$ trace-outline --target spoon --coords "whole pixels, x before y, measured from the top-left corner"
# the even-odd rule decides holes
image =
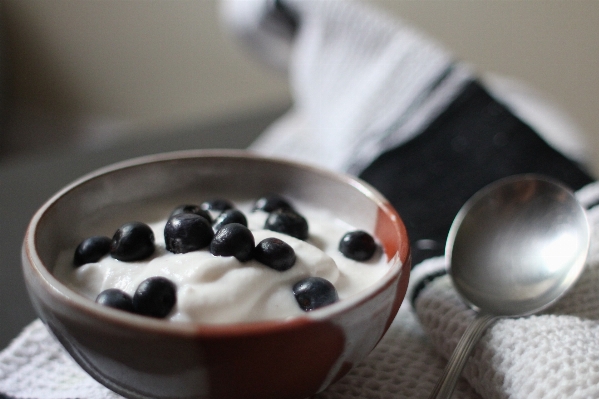
[[[584,269],[590,238],[589,226],[584,208],[578,202],[570,190],[557,181],[538,175],[527,174],[504,178],[483,188],[467,201],[458,213],[450,229],[446,247],[446,258],[448,273],[457,292],[470,307],[477,311],[477,315],[465,331],[448,362],[443,374],[429,398],[450,398],[460,375],[472,350],[485,329],[499,318],[527,316],[547,308],[565,293],[576,281]]]

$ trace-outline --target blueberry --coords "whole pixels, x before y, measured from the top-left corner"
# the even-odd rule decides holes
[[[372,257],[377,248],[374,238],[368,233],[361,230],[349,232],[340,239],[338,250],[346,257],[358,261],[366,261]]]
[[[255,242],[252,232],[246,227],[238,223],[231,223],[223,226],[216,234],[210,245],[210,251],[213,255],[220,256],[233,256],[242,262],[248,261],[252,258]]]
[[[227,224],[232,223],[238,223],[244,225],[246,228],[248,225],[247,219],[242,212],[236,209],[229,209],[221,213],[216,219],[213,225],[214,232],[216,232],[222,227]]]
[[[201,249],[207,247],[210,243],[214,235],[211,224],[203,217],[190,213],[182,213],[169,218],[165,226],[164,231],[165,245],[167,250],[173,253],[185,253]]]
[[[98,304],[130,312],[134,312],[132,297],[126,293],[120,290],[115,288],[111,288],[103,291],[97,296],[96,301]]]
[[[254,258],[259,262],[269,267],[278,271],[284,271],[290,269],[295,264],[296,258],[295,252],[293,248],[282,240],[272,237],[263,240],[258,244],[254,250]]]
[[[98,261],[110,252],[111,242],[111,238],[104,236],[92,236],[82,241],[75,250],[73,262],[76,267],[80,266],[84,264]]]
[[[296,283],[293,287],[293,293],[301,309],[305,311],[311,311],[336,302],[338,301],[338,295],[336,290],[332,283],[325,279],[318,277],[308,277]]]
[[[149,226],[140,222],[130,222],[123,225],[117,230],[112,238],[110,253],[113,258],[123,261],[133,261],[145,259],[154,253],[155,248],[154,243],[154,236],[153,232]]]
[[[306,219],[295,211],[279,209],[269,214],[266,220],[264,227],[266,229],[286,234],[305,241],[308,237],[308,224]]]
[[[256,201],[252,209],[253,211],[257,210],[261,210],[269,213],[279,209],[289,210],[293,210],[292,205],[283,197],[277,194],[272,194],[260,198]]]
[[[215,211],[223,211],[234,208],[234,204],[228,200],[220,198],[216,198],[202,203],[201,206],[202,209],[208,211],[208,210]]]
[[[175,208],[172,212],[169,217],[175,216],[180,214],[187,213],[195,214],[203,217],[208,220],[209,223],[212,223],[212,218],[210,214],[207,210],[202,209],[200,206],[191,204],[184,204]]]
[[[174,283],[168,279],[163,277],[151,277],[141,282],[133,296],[133,306],[135,313],[156,318],[164,318],[169,314],[175,305],[177,300],[176,293],[176,287]]]

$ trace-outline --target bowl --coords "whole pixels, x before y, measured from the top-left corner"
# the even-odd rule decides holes
[[[372,350],[385,333],[404,299],[410,271],[409,242],[404,224],[394,209],[380,193],[359,179],[280,159],[261,157],[244,151],[214,150],[195,150],[147,156],[105,167],[80,178],[54,195],[35,213],[27,229],[22,249],[22,263],[26,285],[35,310],[51,332],[81,367],[103,385],[127,398],[304,398],[322,390],[343,376]],[[74,247],[83,239],[91,235],[109,219],[119,218],[128,221],[160,204],[196,199],[200,196],[247,196],[256,198],[267,192],[275,192],[306,203],[333,211],[335,215],[358,228],[373,232],[390,264],[388,271],[377,282],[349,298],[291,319],[227,324],[208,324],[166,321],[132,314],[101,306],[70,289],[53,275],[53,269],[61,251]]]

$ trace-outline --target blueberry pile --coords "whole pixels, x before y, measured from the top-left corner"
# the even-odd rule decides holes
[[[129,262],[146,259],[154,253],[155,249],[155,238],[152,230],[147,224],[140,222],[130,222],[123,225],[117,229],[112,238],[101,236],[95,236],[85,239],[79,244],[75,251],[73,262],[76,267],[80,266],[87,263],[96,262],[109,253],[114,258],[122,261]]]
[[[247,219],[243,212],[236,208],[233,202],[222,198],[216,198],[198,205],[182,205],[176,208],[167,221],[164,233],[167,250],[174,253],[184,253],[207,248],[212,255],[228,257],[232,256],[241,262],[246,262],[253,259],[275,270],[284,271],[292,267],[296,259],[294,249],[283,241],[272,238],[266,239],[256,245],[253,233],[249,230]],[[263,211],[269,214],[263,228],[292,236],[305,241],[308,237],[308,224],[306,219],[295,210],[288,200],[279,195],[270,195],[259,198],[253,205],[252,212]],[[211,212],[219,213],[213,220]],[[207,212],[207,216],[201,215],[199,211]]]
[[[118,289],[114,288],[107,289],[101,292],[96,298],[96,302],[102,305],[138,314],[155,318],[165,318],[171,311],[177,302],[175,283],[164,277],[157,276],[151,277],[141,282],[132,297],[126,293]]]
[[[267,238],[256,244],[245,215],[230,200],[219,198],[197,204],[182,204],[172,211],[164,228],[165,247],[170,253],[181,254],[206,249],[214,256],[234,257],[242,263],[253,259],[268,267],[280,272],[288,271],[296,262],[295,250],[284,241],[275,237]],[[141,222],[130,222],[121,226],[112,237],[94,236],[83,240],[75,250],[73,261],[75,267],[92,262],[96,262],[108,254],[116,259],[127,262],[139,261],[149,257],[155,252],[155,239],[151,227]],[[140,284],[133,296],[114,288],[105,290],[98,295],[96,302],[103,305],[151,317],[162,318],[168,315],[176,303],[176,285],[165,277],[151,277]],[[307,221],[286,198],[275,194],[259,198],[254,204],[251,212],[260,211],[268,213],[264,228],[304,240],[309,238],[309,227]],[[327,280],[317,277],[308,277],[293,284],[292,291],[301,309],[309,311],[337,302],[338,296],[335,287]],[[345,257],[358,261],[365,261],[371,258],[377,249],[377,245],[372,236],[364,231],[359,230],[346,233],[340,241],[338,249]]]

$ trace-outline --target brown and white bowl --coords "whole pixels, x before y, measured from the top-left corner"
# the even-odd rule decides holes
[[[33,304],[39,316],[73,358],[94,378],[112,390],[128,398],[303,398],[320,391],[343,376],[375,347],[393,320],[404,298],[410,271],[409,243],[405,227],[395,210],[376,190],[358,179],[279,159],[265,158],[242,151],[215,150],[209,151],[198,150],[147,156],[100,169],[70,184],[47,201],[34,215],[28,227],[23,244],[22,259],[25,280]],[[218,325],[164,321],[136,315],[101,306],[68,288],[53,276],[53,268],[61,251],[75,246],[84,238],[91,235],[108,219],[134,220],[135,216],[159,204],[171,202],[175,206],[182,200],[208,196],[256,198],[267,192],[276,192],[297,200],[333,211],[335,215],[358,228],[372,231],[381,244],[390,263],[389,271],[375,284],[352,297],[294,319]]]

